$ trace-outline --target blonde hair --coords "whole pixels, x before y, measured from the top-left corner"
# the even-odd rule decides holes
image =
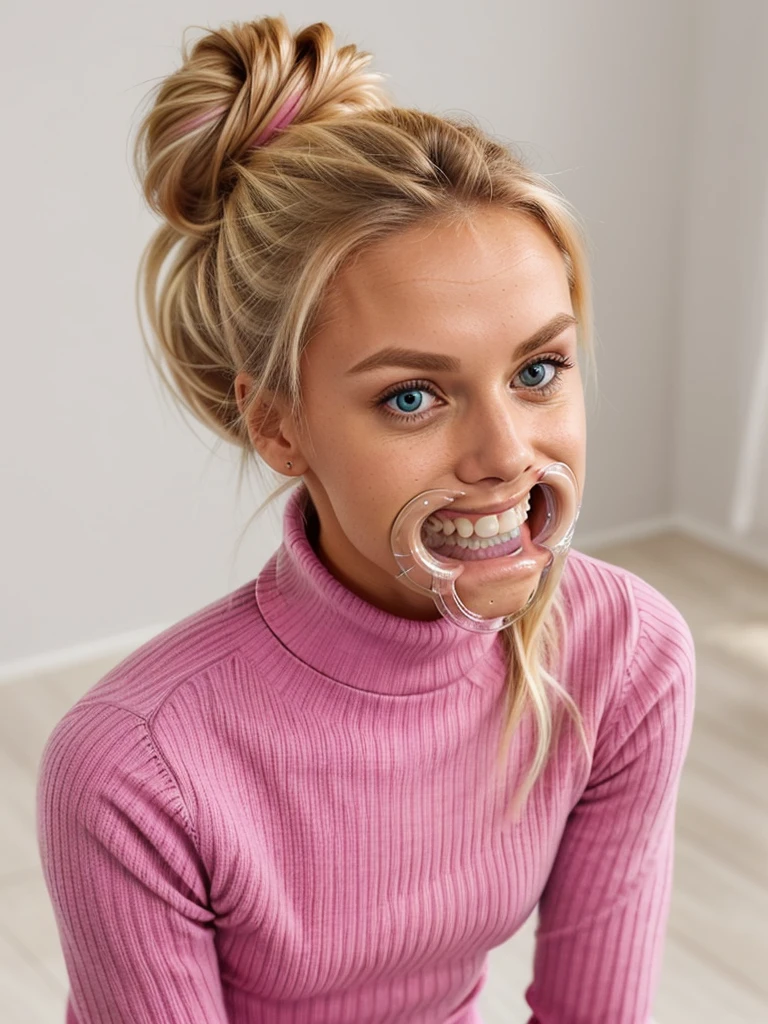
[[[154,365],[173,396],[220,437],[241,448],[239,482],[255,454],[248,431],[249,416],[267,394],[287,396],[297,417],[302,415],[299,364],[322,298],[335,273],[353,254],[398,231],[427,219],[464,218],[482,206],[525,213],[546,227],[564,259],[582,349],[593,364],[591,303],[585,244],[577,216],[558,189],[471,121],[395,107],[382,89],[381,77],[366,70],[371,57],[350,45],[335,49],[331,28],[319,22],[292,34],[281,16],[209,30],[190,51],[182,44],[183,65],[160,83],[153,106],[143,120],[136,139],[135,160],[147,203],[164,219],[144,251],[136,283],[140,322],[142,296],[158,348],[157,357],[141,331]],[[506,760],[506,746],[527,708],[536,716],[538,739],[534,760],[514,806],[519,809],[545,767],[559,731],[562,701],[578,728],[589,757],[589,746],[578,707],[554,676],[564,624],[559,584],[565,559],[557,559],[543,584],[539,599],[524,616],[501,633],[507,662],[505,725],[497,766]],[[304,96],[296,120],[262,147],[252,146],[279,110],[299,92]],[[238,406],[233,381],[242,370],[255,382],[242,411]],[[271,493],[255,514],[296,483],[289,479]]]

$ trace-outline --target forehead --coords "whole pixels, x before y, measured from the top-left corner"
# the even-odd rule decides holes
[[[546,316],[552,303],[565,310],[570,307],[569,289],[563,257],[546,228],[535,219],[519,212],[493,209],[471,213],[466,219],[418,224],[389,237],[358,254],[340,270],[329,289],[324,303],[326,315],[337,325],[363,326],[418,318],[443,319],[487,310],[490,315],[519,312],[524,318],[526,306],[534,317]]]

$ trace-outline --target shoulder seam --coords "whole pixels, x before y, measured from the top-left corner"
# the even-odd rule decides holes
[[[158,765],[159,769],[167,774],[176,792],[181,818],[194,845],[197,854],[202,862],[197,831],[187,806],[184,800],[180,785],[175,773],[162,753],[160,747],[155,738],[148,718],[116,701],[96,699],[86,699],[73,706],[67,714],[80,711],[90,706],[112,707],[122,711],[136,719],[144,725],[151,748],[151,752]]]
[[[621,704],[624,708],[626,701],[626,695],[635,665],[642,650],[642,640],[651,638],[649,631],[650,623],[648,617],[642,614],[641,603],[637,599],[632,575],[628,574],[624,579],[635,611],[638,625],[634,641],[632,654],[628,661],[624,674],[624,680]],[[677,614],[685,622],[678,608],[664,595],[657,591],[658,594]],[[635,577],[650,587],[641,577]],[[690,635],[690,630],[686,625]]]
[[[195,666],[194,670],[178,679],[174,684],[164,695],[161,701],[151,711],[146,720],[149,726],[163,709],[165,705],[180,686],[190,683],[199,675],[213,667],[233,658],[240,650],[238,645],[223,654],[218,655],[202,665]]]
[[[175,773],[162,752],[160,746],[155,737],[149,720],[143,719],[152,748],[152,753],[157,759],[160,766],[170,778],[177,794],[179,805],[185,825],[195,848],[198,857],[202,861],[197,830],[183,796],[180,783]]]
[[[614,707],[610,715],[610,720],[606,725],[607,730],[611,731],[615,728],[626,706],[630,680],[632,676],[632,671],[640,650],[640,640],[645,628],[645,624],[641,617],[630,575],[624,571],[616,574],[623,584],[626,593],[631,615],[633,622],[637,621],[637,626],[632,625],[632,633],[626,645],[626,661],[621,677],[621,683]]]
[[[606,562],[601,563],[611,571],[610,575],[622,585],[626,596],[631,622],[631,632],[625,644],[625,666],[622,672],[622,681],[616,699],[616,708],[611,714],[611,724],[620,710],[624,707],[628,688],[628,684],[635,661],[639,653],[640,640],[646,626],[642,618],[632,582],[632,573],[620,566]],[[585,558],[591,558],[578,551]]]
[[[625,572],[621,574],[632,616],[632,634],[627,643],[627,658],[624,676],[624,689],[622,695],[622,705],[635,662],[640,652],[640,642],[647,625],[641,613],[631,575]]]

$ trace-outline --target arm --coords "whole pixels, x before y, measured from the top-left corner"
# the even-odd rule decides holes
[[[689,627],[675,607],[645,582],[631,575],[626,582],[632,589],[639,625],[636,648],[625,673],[623,691],[598,738],[589,782],[569,817],[540,903],[534,962],[534,978],[525,995],[533,1013],[527,1024],[648,1024],[661,967],[673,872],[675,813],[680,777],[691,734],[695,691],[695,651]]]
[[[38,839],[44,876],[53,906],[71,987],[66,1024],[224,1024],[226,1017],[214,940],[213,913],[207,906],[205,871],[196,850],[194,830],[171,772],[155,747],[147,721],[131,712],[109,704],[81,703],[68,712],[50,735],[42,755],[37,782]]]

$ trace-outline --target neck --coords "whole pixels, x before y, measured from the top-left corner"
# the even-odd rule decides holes
[[[319,525],[305,486],[301,484],[289,499],[284,512],[283,542],[256,580],[256,598],[265,623],[294,658],[336,680],[361,688],[397,695],[430,691],[465,677],[477,662],[498,648],[498,635],[466,631],[441,617],[425,620],[405,618],[378,607],[337,578],[318,553]]]

